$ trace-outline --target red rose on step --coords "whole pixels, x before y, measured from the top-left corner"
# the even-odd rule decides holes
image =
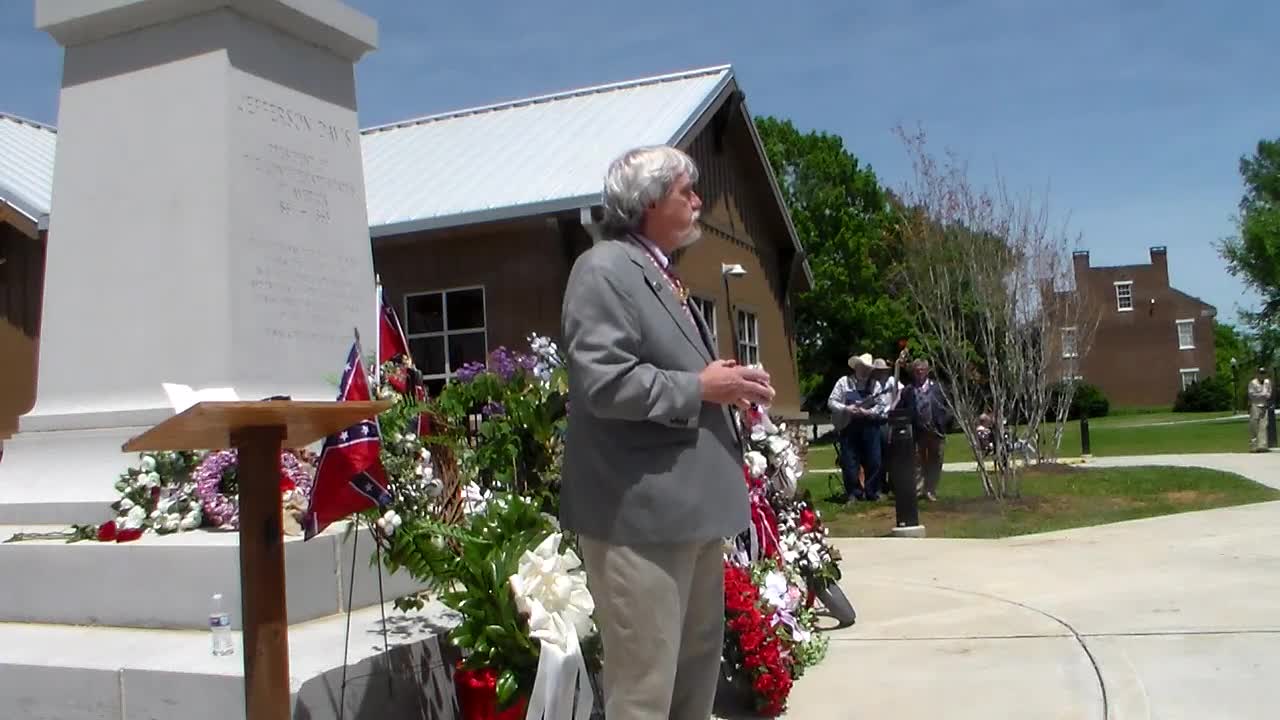
[[[96,537],[99,542],[110,542],[115,540],[118,533],[118,529],[114,519],[101,524],[98,528]]]
[[[117,543],[127,542],[139,539],[143,535],[143,530],[140,528],[124,528],[117,531],[115,539]]]

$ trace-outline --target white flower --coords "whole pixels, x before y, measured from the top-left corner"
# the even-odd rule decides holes
[[[435,498],[440,496],[443,490],[443,485],[440,480],[432,476],[428,478],[424,484],[424,491],[428,497]]]
[[[147,513],[144,507],[135,505],[125,516],[125,527],[128,529],[135,529],[141,527],[143,523],[147,518]]]
[[[375,524],[388,535],[394,534],[403,523],[402,518],[393,510],[388,510]]]
[[[766,446],[769,452],[775,455],[779,455],[785,451],[791,446],[789,442],[785,437],[775,435],[769,437],[766,443]]]
[[[767,432],[762,425],[758,424],[751,429],[751,438],[752,442],[759,443],[764,441],[768,436]]]
[[[160,482],[160,475],[153,471],[145,474],[145,484],[147,488],[159,486]]]
[[[127,497],[120,500],[120,510],[126,512],[130,511],[131,509],[135,507],[135,503]]]
[[[811,567],[817,568],[823,564],[822,547],[820,544],[815,543],[809,546],[806,559],[807,559]]]
[[[156,470],[156,461],[154,457],[150,455],[144,455],[141,460],[140,468],[141,472],[150,473]]]
[[[767,470],[768,462],[764,455],[756,451],[750,451],[745,454],[744,458],[748,466],[748,471],[752,477],[758,478],[763,476]]]
[[[760,594],[773,605],[776,609],[784,609],[787,605],[786,597],[788,589],[788,584],[784,574],[774,571],[766,574],[764,586],[760,590]]]
[[[468,515],[475,515],[483,512],[491,496],[488,491],[482,491],[478,485],[474,482],[470,482],[464,489],[463,493],[464,507],[464,512]]]
[[[580,569],[582,562],[572,550],[559,553],[560,533],[551,533],[533,550],[525,552],[519,563],[518,572],[508,579],[519,611],[528,615],[531,637],[554,644],[567,651],[569,629],[573,630],[577,637],[584,638],[593,631],[594,601],[587,587],[585,575]]]
[[[185,531],[192,530],[200,526],[201,518],[198,513],[192,512],[182,518],[178,526],[180,530]]]

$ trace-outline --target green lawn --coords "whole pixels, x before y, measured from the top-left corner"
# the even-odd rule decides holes
[[[1197,468],[1148,467],[1088,469],[1057,465],[1025,471],[1021,498],[1000,503],[984,497],[977,473],[944,472],[938,502],[920,504],[920,517],[930,537],[973,538],[995,538],[1095,525],[1153,516],[1280,499],[1280,492],[1233,474]],[[873,537],[887,535],[894,525],[894,506],[891,497],[877,502],[840,505],[831,502],[832,490],[840,488],[839,474],[812,472],[800,484],[815,499],[832,536]]]
[[[1239,418],[1209,422],[1204,421],[1228,416],[1232,413],[1159,413],[1101,418],[1090,421],[1091,452],[1095,457],[1113,456],[1191,453],[1248,452],[1248,418]],[[811,445],[807,464],[810,469],[836,468],[834,449],[829,441]],[[944,459],[948,462],[973,461],[972,453],[963,434],[952,434],[947,437]],[[1081,454],[1080,423],[1076,421],[1066,424],[1060,448],[1060,457],[1076,457]]]

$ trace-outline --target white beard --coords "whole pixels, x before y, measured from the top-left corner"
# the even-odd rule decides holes
[[[681,238],[676,249],[684,249],[696,243],[701,237],[701,227],[698,225],[700,214],[695,214],[690,228]]]

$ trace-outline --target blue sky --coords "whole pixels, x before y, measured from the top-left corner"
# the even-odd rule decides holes
[[[903,182],[910,167],[891,129],[897,123],[924,125],[936,149],[952,148],[984,174],[997,166],[1013,188],[1048,189],[1054,209],[1081,238],[1095,265],[1145,262],[1149,245],[1166,245],[1174,285],[1217,305],[1222,320],[1234,322],[1237,307],[1255,302],[1226,271],[1211,243],[1234,230],[1231,220],[1241,193],[1237,161],[1263,137],[1280,137],[1280,94],[1274,91],[1274,28],[1280,26],[1280,4],[1257,0],[1234,0],[1218,8],[1207,2],[990,0],[798,1],[791,7],[754,0],[696,3],[647,0],[638,3],[502,2],[441,3],[424,0],[347,0],[380,22],[380,48],[357,66],[362,126],[496,101],[720,63],[734,63],[752,112],[788,117],[802,128],[834,132],[891,187]],[[50,123],[55,120],[61,53],[50,38],[32,29],[32,0],[14,0],[0,19],[0,109]]]

